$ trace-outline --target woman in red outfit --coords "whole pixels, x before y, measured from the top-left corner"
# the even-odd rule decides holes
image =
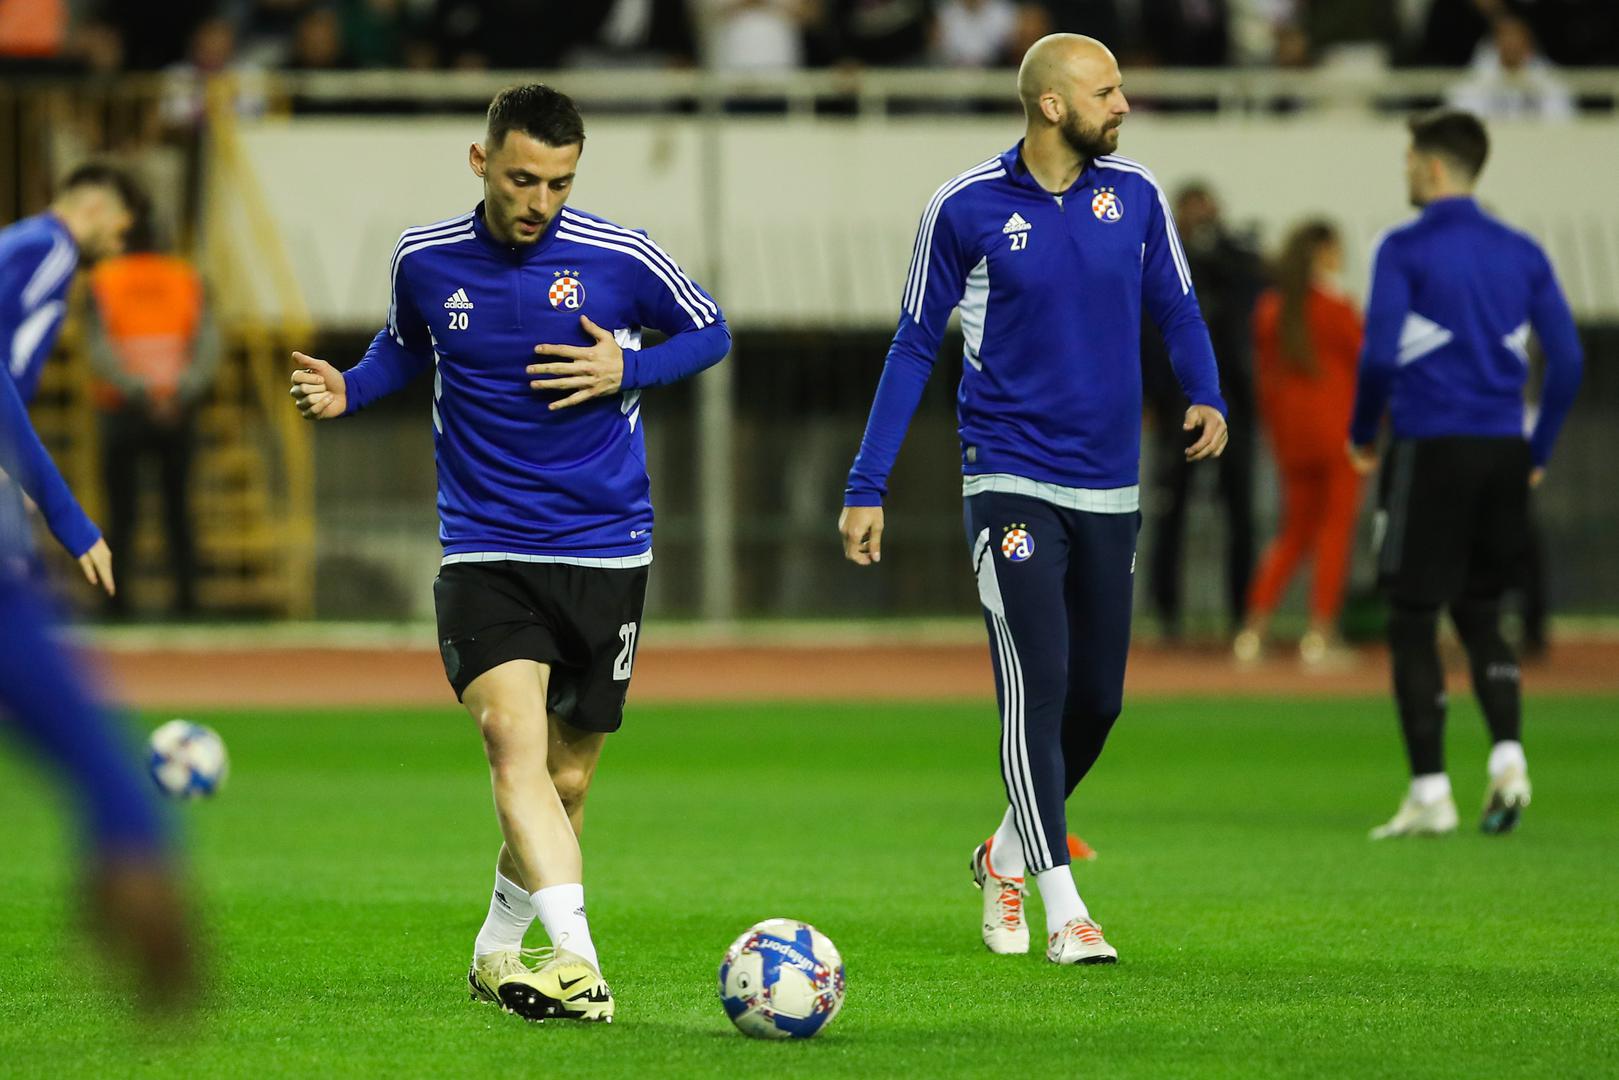
[[[1342,266],[1342,248],[1335,226],[1324,220],[1309,220],[1295,227],[1286,239],[1275,268],[1276,285],[1260,297],[1253,316],[1258,409],[1267,428],[1282,481],[1282,526],[1262,556],[1251,590],[1247,620],[1234,645],[1239,660],[1257,659],[1270,618],[1300,561],[1308,554],[1315,558],[1309,628],[1298,647],[1306,663],[1318,663],[1328,656],[1342,607],[1354,530],[1360,503],[1360,482],[1347,457],[1346,440],[1353,406],[1362,329],[1360,316],[1333,283]]]

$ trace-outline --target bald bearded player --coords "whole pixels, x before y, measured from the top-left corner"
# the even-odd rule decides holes
[[[1008,803],[996,832],[972,853],[973,880],[983,891],[982,939],[993,953],[1026,953],[1030,942],[1023,904],[1027,876],[1033,874],[1044,909],[1048,960],[1058,964],[1113,963],[1118,957],[1076,889],[1067,839],[1066,800],[1095,763],[1122,706],[1137,532],[1142,401],[1138,337],[1143,308],[1162,332],[1188,403],[1189,461],[1219,456],[1228,434],[1212,348],[1165,195],[1147,168],[1114,154],[1129,107],[1116,60],[1104,44],[1063,33],[1036,41],[1019,68],[1018,89],[1028,123],[1018,145],[959,174],[938,188],[924,210],[902,299],[902,313],[848,485],[839,526],[846,557],[862,567],[880,561],[888,478],[953,309],[960,311],[966,358],[958,398],[966,535],[988,633],[1001,717],[1000,765]]]

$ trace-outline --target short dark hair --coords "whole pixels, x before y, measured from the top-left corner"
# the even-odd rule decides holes
[[[1489,141],[1485,126],[1479,118],[1471,113],[1453,109],[1438,109],[1409,118],[1407,124],[1412,136],[1414,149],[1421,153],[1440,155],[1467,175],[1469,179],[1476,178],[1482,170],[1488,155]]]
[[[509,87],[499,92],[492,101],[488,110],[486,141],[490,149],[500,147],[509,132],[518,130],[549,146],[560,147],[577,144],[582,147],[585,137],[583,121],[573,101],[565,94],[543,84],[528,84]]]
[[[80,188],[99,187],[113,191],[132,214],[139,218],[145,213],[148,206],[148,199],[144,190],[129,172],[115,165],[101,161],[91,161],[79,165],[69,172],[60,184],[60,191],[65,192]]]

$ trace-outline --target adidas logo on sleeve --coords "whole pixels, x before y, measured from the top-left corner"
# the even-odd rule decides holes
[[[474,309],[474,305],[468,296],[464,288],[460,288],[444,301],[445,309],[464,310]]]
[[[1026,232],[1032,229],[1032,224],[1022,217],[1020,213],[1016,212],[1008,219],[1003,227],[1003,233],[1008,235],[1021,232]]]

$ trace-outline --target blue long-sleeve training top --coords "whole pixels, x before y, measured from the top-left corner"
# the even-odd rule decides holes
[[[0,564],[24,557],[32,548],[31,531],[19,492],[25,492],[34,500],[54,536],[73,557],[83,556],[102,536],[98,528],[88,519],[36,434],[13,379],[0,374]]]
[[[440,529],[445,562],[506,559],[631,567],[651,560],[653,519],[640,410],[641,390],[685,378],[721,360],[729,350],[730,335],[718,305],[647,235],[565,207],[532,246],[506,246],[489,233],[481,205],[460,217],[404,231],[391,258],[392,300],[387,323],[360,363],[345,373],[349,411],[356,411],[430,369],[434,372],[433,407]],[[527,365],[563,359],[534,354],[536,344],[591,345],[580,315],[612,333],[625,354],[621,392],[551,412],[546,406],[569,393],[531,389]],[[663,344],[641,349],[642,327],[652,327],[670,336]]]
[[[25,404],[31,402],[36,394],[43,365],[57,339],[66,311],[68,295],[79,260],[78,246],[60,218],[47,211],[18,221],[0,231],[0,348],[5,349],[3,360]]]
[[[1224,410],[1212,348],[1167,201],[1151,172],[1131,160],[1109,154],[1089,162],[1069,189],[1057,196],[1043,189],[1022,160],[1022,143],[954,177],[938,189],[922,214],[902,301],[902,311],[845,495],[845,506],[881,505],[903,437],[921,397],[952,310],[959,307],[966,359],[957,398],[961,460],[967,490],[992,490],[1005,477],[1078,493],[1079,508],[1136,509],[1141,430],[1140,328],[1143,305],[1166,339],[1174,370],[1190,402]]]
[[[1575,322],[1546,255],[1533,239],[1486,214],[1471,197],[1452,197],[1429,202],[1416,219],[1383,235],[1374,257],[1351,441],[1362,446],[1375,442],[1385,408],[1390,409],[1395,437],[1417,439],[1456,436],[1523,437],[1525,421],[1524,389],[1529,373],[1529,338],[1531,327],[1541,342],[1546,364],[1538,417],[1530,437],[1533,464],[1544,467],[1575,396],[1584,366]]]

